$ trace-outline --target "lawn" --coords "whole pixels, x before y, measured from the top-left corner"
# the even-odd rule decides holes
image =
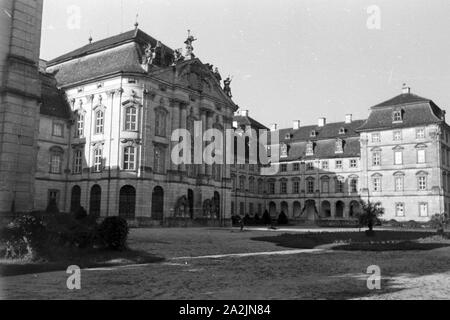
[[[415,240],[431,236],[433,233],[421,231],[376,231],[374,237],[367,237],[364,232],[321,232],[297,234],[284,234],[273,237],[255,237],[251,240],[270,242],[282,247],[304,249],[311,249],[323,245],[335,243],[363,243],[378,242],[395,241],[395,242]]]
[[[442,248],[429,251],[395,251],[383,252],[337,251],[324,250],[320,252],[284,255],[266,255],[246,257],[233,257],[193,259],[189,258],[205,255],[286,250],[271,242],[252,240],[256,238],[279,238],[275,231],[254,231],[240,232],[236,230],[199,228],[195,229],[135,229],[131,231],[129,243],[130,249],[166,259],[160,262],[141,265],[127,265],[82,270],[81,291],[71,291],[66,288],[67,274],[63,271],[36,273],[0,277],[1,287],[0,298],[29,299],[219,299],[239,300],[244,299],[409,299],[420,298],[445,299],[450,297],[449,276],[450,248]],[[379,266],[382,273],[382,290],[374,291],[367,289],[367,268],[371,265]],[[349,235],[336,235],[345,239]],[[409,236],[402,233],[402,240]],[[185,256],[185,259],[172,259]],[[413,237],[424,235],[420,233]]]

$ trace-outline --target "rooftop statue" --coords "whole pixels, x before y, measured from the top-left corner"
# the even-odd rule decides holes
[[[182,54],[182,50],[181,48],[174,50],[174,63],[173,63],[174,65],[179,62],[181,62],[185,59],[184,58]]]
[[[220,83],[222,79],[222,78],[219,72],[219,69],[216,67],[214,70],[214,75],[219,82]]]
[[[197,40],[194,36],[191,35],[190,30],[188,30],[188,37],[186,41],[184,42],[186,45],[186,53],[185,55],[187,59],[191,59],[195,58],[195,55],[193,53],[194,48],[192,44],[193,42]]]
[[[232,80],[233,79],[228,76],[224,81],[224,87],[223,89],[225,93],[226,93],[229,98],[232,98],[231,89],[230,85],[231,85]]]
[[[148,44],[145,48],[145,52],[142,60],[142,64],[146,66],[151,65],[152,65],[155,57],[155,48],[152,48],[151,44]]]

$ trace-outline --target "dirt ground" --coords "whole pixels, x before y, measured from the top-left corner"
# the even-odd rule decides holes
[[[5,277],[0,278],[0,298],[5,299],[234,299],[238,300],[245,299],[450,299],[450,248],[443,248],[430,251],[388,252],[342,252],[326,250],[282,255],[269,253],[293,249],[279,247],[271,243],[249,240],[254,237],[280,234],[273,231],[243,231],[224,229],[137,229],[132,231],[129,243],[131,248],[148,252],[165,258],[165,262],[140,265],[81,270],[81,290],[69,291],[66,286],[67,274],[63,271]],[[367,285],[367,269],[372,264],[381,268],[381,290],[368,290]],[[266,254],[243,256],[221,256],[193,259],[189,257],[257,252],[270,252]]]

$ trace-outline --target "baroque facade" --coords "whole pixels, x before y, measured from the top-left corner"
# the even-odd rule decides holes
[[[280,161],[272,164],[278,174],[271,176],[257,177],[258,187],[255,191],[253,180],[243,173],[234,177],[234,202],[231,206],[234,214],[253,216],[257,206],[257,214],[261,214],[261,207],[267,209],[274,218],[282,211],[292,220],[300,222],[309,222],[319,220],[351,220],[360,209],[360,200],[376,202],[380,202],[386,213],[382,219],[404,221],[428,221],[432,215],[449,211],[450,207],[449,189],[450,185],[449,169],[450,161],[450,131],[445,119],[445,111],[441,109],[431,100],[412,94],[406,85],[400,95],[372,107],[367,120],[353,120],[351,115],[346,115],[345,121],[337,123],[327,123],[325,118],[320,118],[317,125],[309,126],[301,126],[300,121],[294,121],[292,128],[278,130],[277,126],[273,125],[270,130],[279,134],[279,143],[270,147],[279,149]],[[242,113],[236,117],[237,122],[242,122]],[[246,193],[245,199],[238,196],[244,192]],[[253,196],[253,192],[259,192],[257,196]],[[262,188],[260,181],[265,181]]]
[[[46,63],[43,86],[47,85],[41,111],[38,164],[35,185],[34,209],[42,210],[53,200],[63,212],[73,211],[82,205],[90,214],[102,217],[119,215],[140,225],[226,225],[230,222],[229,209],[231,193],[230,166],[221,165],[191,164],[175,165],[171,160],[171,151],[177,142],[171,141],[171,134],[176,129],[185,128],[194,134],[194,122],[201,122],[203,132],[212,127],[223,131],[231,127],[233,114],[238,109],[231,99],[229,84],[222,88],[220,75],[211,65],[202,63],[193,53],[192,42],[196,40],[190,35],[186,41],[186,53],[183,57],[179,51],[174,51],[137,28],[110,38],[95,42]],[[61,98],[61,91],[66,98],[65,104]],[[57,108],[58,112],[52,112],[52,108]]]
[[[353,120],[350,114],[340,123],[327,123],[326,118],[320,118],[318,124],[305,126],[295,120],[291,128],[279,129],[274,125],[268,128],[252,118],[232,101],[229,78],[222,81],[218,70],[196,58],[193,52],[194,37],[188,34],[185,53],[170,48],[138,29],[88,44],[51,61],[39,63],[39,41],[35,40],[24,48],[25,39],[39,39],[41,1],[7,1],[11,19],[2,21],[1,32],[10,36],[1,38],[1,104],[0,213],[43,210],[53,201],[61,211],[72,212],[83,206],[90,214],[102,217],[119,215],[138,225],[192,226],[197,225],[228,225],[233,215],[261,216],[266,209],[275,219],[280,212],[286,213],[291,220],[304,223],[320,220],[351,220],[359,210],[359,200],[380,201],[386,212],[384,219],[427,221],[435,213],[447,212],[450,208],[450,132],[445,120],[445,112],[432,101],[413,94],[405,87],[400,95],[371,108],[368,120]],[[171,160],[171,153],[178,141],[171,141],[171,132],[183,127],[197,137],[211,128],[223,131],[234,128],[239,136],[249,129],[263,130],[279,137],[278,143],[273,138],[268,150],[278,150],[281,158],[272,164],[275,174],[267,175],[261,163],[225,165],[187,164],[176,165]],[[194,122],[202,123],[202,131],[195,133]],[[24,21],[23,11],[33,17]],[[18,32],[24,28],[27,33]]]

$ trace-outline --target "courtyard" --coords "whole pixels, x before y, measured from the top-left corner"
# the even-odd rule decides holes
[[[273,299],[448,299],[450,295],[450,247],[424,251],[332,251],[328,245],[313,248],[289,247],[274,241],[263,241],[282,235],[303,234],[307,231],[335,232],[337,230],[317,229],[310,230],[286,229],[269,231],[262,228],[249,229],[243,232],[238,229],[217,229],[209,228],[175,229],[132,229],[128,243],[131,249],[161,258],[153,262],[140,264],[121,264],[81,269],[81,290],[68,290],[65,284],[69,275],[63,270],[48,272],[4,275],[0,278],[1,290],[0,299],[215,299]],[[367,268],[373,264],[381,268],[381,290],[369,290],[367,286]]]

